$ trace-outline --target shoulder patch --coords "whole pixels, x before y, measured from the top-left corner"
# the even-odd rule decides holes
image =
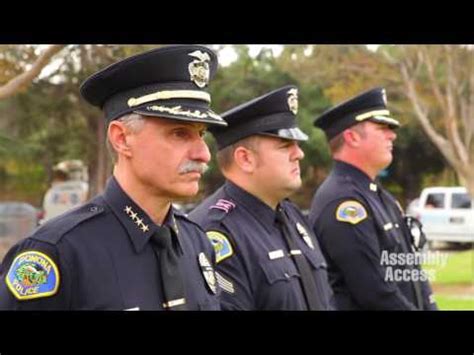
[[[32,250],[20,253],[13,261],[6,277],[6,283],[11,293],[19,300],[26,300],[52,296],[57,292],[60,282],[60,278],[58,268],[51,258],[40,252]]]
[[[83,222],[96,216],[105,211],[103,206],[93,203],[88,203],[75,209],[64,215],[59,216],[47,222],[38,229],[30,238],[53,244],[58,243],[61,238],[68,232]]]
[[[216,264],[227,258],[233,255],[233,249],[231,244],[228,239],[223,233],[216,231],[208,231],[206,234],[213,246],[215,251],[216,257]]]
[[[346,222],[354,225],[359,223],[367,218],[367,212],[363,205],[357,201],[353,200],[348,200],[350,201],[345,201],[340,204],[337,209],[336,214],[336,219],[339,221]]]

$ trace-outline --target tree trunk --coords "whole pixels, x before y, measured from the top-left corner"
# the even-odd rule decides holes
[[[95,153],[96,153],[92,160],[90,164],[90,182],[89,197],[93,197],[103,192],[110,170],[110,165],[108,154],[105,143],[105,125],[102,121],[98,121],[96,128],[96,139],[97,137]]]
[[[466,123],[473,119],[463,107],[473,107],[474,92],[467,100],[462,94],[464,88],[471,84],[472,89],[474,82],[459,81],[466,75],[461,71],[463,67],[460,62],[454,62],[454,47],[445,46],[442,52],[435,52],[435,48],[420,47],[412,54],[411,60],[408,51],[404,51],[404,57],[399,64],[400,72],[405,88],[405,94],[412,104],[416,116],[423,130],[457,174],[459,182],[467,188],[471,196],[474,196],[473,146],[471,140],[473,127]],[[429,81],[423,82],[421,78],[417,78],[417,71],[422,66],[426,67]],[[436,73],[440,67],[446,67],[446,78]],[[435,100],[434,104],[423,98],[428,91]],[[472,59],[474,54],[470,51],[463,54]],[[469,76],[474,76],[474,71]]]
[[[41,54],[35,61],[30,69],[12,79],[7,83],[0,87],[0,99],[5,99],[12,96],[18,92],[23,88],[31,83],[41,72],[45,66],[49,64],[53,56],[62,50],[66,45],[51,45],[41,53]]]

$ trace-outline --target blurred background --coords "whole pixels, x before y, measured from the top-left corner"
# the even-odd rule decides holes
[[[221,112],[250,99],[287,84],[299,86],[299,124],[311,139],[301,144],[305,154],[302,169],[303,187],[291,198],[304,210],[308,209],[314,192],[332,168],[324,133],[312,127],[313,119],[333,105],[365,90],[378,86],[386,87],[389,110],[404,125],[398,130],[394,162],[378,176],[384,186],[397,197],[404,209],[422,220],[427,236],[429,249],[449,254],[447,266],[425,266],[436,269],[435,294],[442,309],[474,309],[474,209],[472,201],[474,190],[474,46],[464,45],[209,45],[219,56],[220,68],[210,86],[213,111]],[[40,223],[77,205],[102,191],[111,172],[111,163],[105,145],[105,127],[101,112],[81,99],[78,90],[80,83],[94,72],[120,59],[160,45],[0,45],[0,261],[14,242],[27,236]],[[197,202],[217,189],[224,182],[213,159],[202,181],[200,194],[191,200],[179,202],[179,207],[188,212]],[[216,144],[209,134],[206,138],[213,153]]]

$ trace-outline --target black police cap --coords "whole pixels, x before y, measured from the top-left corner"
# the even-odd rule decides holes
[[[393,128],[399,127],[401,123],[393,118],[389,117],[390,113],[386,106],[387,102],[385,88],[377,87],[356,96],[326,111],[314,121],[314,126],[322,129],[325,133],[328,141],[346,129],[352,126],[367,120],[382,124],[386,124]]]
[[[93,105],[99,107],[104,111],[107,122],[133,112],[147,116],[153,116],[193,122],[200,122],[225,126],[226,122],[209,108],[211,99],[210,95],[205,89],[215,74],[218,64],[217,58],[214,52],[206,47],[194,45],[181,45],[158,48],[130,57],[115,63],[92,75],[81,85],[80,92],[84,99]]]
[[[211,127],[210,130],[213,134],[220,150],[242,139],[256,134],[261,135],[274,136],[290,140],[303,141],[308,139],[308,136],[297,127],[296,116],[298,108],[298,91],[296,87],[290,85],[278,89],[233,108],[220,115],[228,124],[227,128],[215,127]]]

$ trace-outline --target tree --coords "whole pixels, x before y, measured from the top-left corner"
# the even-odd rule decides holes
[[[465,185],[472,197],[474,194],[474,144],[473,140],[474,132],[474,54],[472,46],[461,46],[446,45],[442,46],[402,46],[398,49],[388,49],[383,52],[387,59],[399,68],[404,88],[404,93],[410,101],[423,130],[457,174],[461,184]]]
[[[70,109],[69,115],[80,121],[84,121],[84,130],[74,131],[70,134],[82,136],[85,150],[82,158],[89,167],[89,174],[90,186],[89,195],[93,196],[101,192],[111,171],[111,161],[106,148],[106,123],[103,118],[103,114],[100,109],[93,107],[82,99],[79,93],[79,86],[85,79],[94,73],[119,60],[145,50],[150,49],[157,46],[147,45],[121,46],[114,45],[76,45],[68,47],[68,54],[62,57],[63,62],[59,70],[55,75],[59,78],[60,84],[58,84],[69,103],[74,105]],[[58,115],[57,119],[62,120],[65,118]]]
[[[0,87],[0,100],[12,96],[31,84],[32,81],[39,75],[46,65],[50,63],[51,59],[65,47],[64,45],[51,45],[41,52],[41,54],[36,57],[30,68],[19,74],[10,79],[7,83]]]

